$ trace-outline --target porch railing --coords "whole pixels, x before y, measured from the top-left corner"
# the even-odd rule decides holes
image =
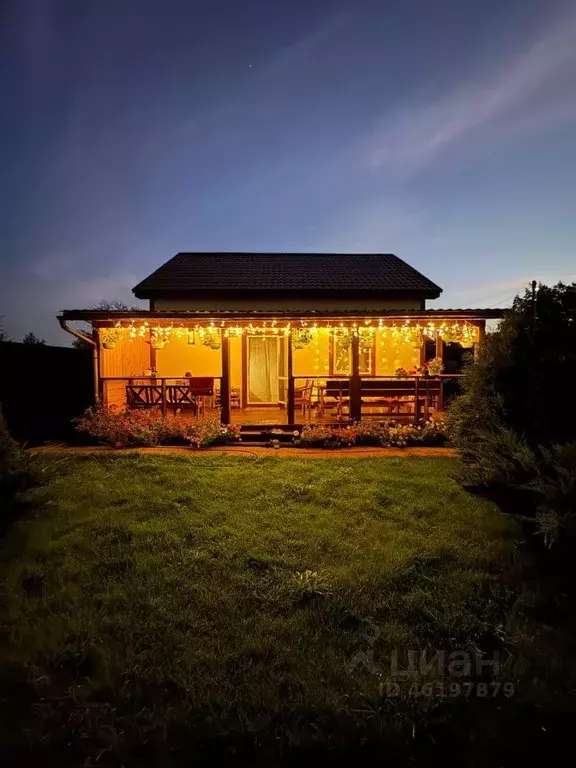
[[[460,375],[448,374],[436,377],[412,377],[402,378],[372,375],[352,376],[314,374],[315,375],[286,377],[286,424],[299,424],[320,417],[322,421],[346,422],[369,418],[409,420],[416,422],[436,411],[443,411],[448,392],[457,388]],[[157,407],[165,414],[172,410],[198,410],[194,391],[184,379],[176,377],[111,377],[101,380],[105,402],[138,408]],[[214,394],[211,404],[220,409],[222,422],[230,422],[230,388],[224,376],[208,377],[214,380]]]
[[[158,407],[165,415],[171,410],[191,409],[196,412],[198,404],[198,397],[209,397],[206,392],[197,391],[182,377],[153,377],[139,376],[130,378],[120,377],[108,377],[101,380],[101,384],[105,402],[123,405],[133,408],[149,408]],[[222,388],[222,376],[216,376],[205,377],[214,381],[212,400],[215,407],[221,407],[220,399]]]
[[[287,406],[287,422],[291,424],[301,421],[300,414],[307,420],[313,420],[315,413],[325,421],[333,414],[337,422],[355,421],[369,417],[410,419],[417,423],[422,418],[427,418],[432,412],[444,410],[446,382],[458,379],[459,375],[444,375],[436,377],[412,377],[400,378],[388,376],[365,375],[353,376],[304,376],[292,377]]]

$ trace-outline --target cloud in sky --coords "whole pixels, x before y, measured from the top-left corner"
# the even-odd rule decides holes
[[[541,132],[564,122],[576,120],[576,8],[572,7],[549,23],[543,32],[525,41],[521,51],[496,66],[489,57],[477,66],[476,71],[438,99],[405,104],[395,111],[386,113],[377,129],[364,145],[362,152],[364,164],[371,168],[395,172],[399,176],[410,176],[423,170],[440,156],[466,145],[467,152],[476,143]]]

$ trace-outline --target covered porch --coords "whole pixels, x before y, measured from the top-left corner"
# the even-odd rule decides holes
[[[121,408],[153,408],[190,417],[218,413],[223,424],[296,427],[311,423],[340,424],[366,419],[414,422],[443,411],[448,391],[454,388],[459,372],[446,370],[445,345],[460,345],[474,354],[482,340],[486,321],[500,316],[497,310],[423,310],[329,315],[312,312],[302,316],[276,314],[151,311],[104,312],[79,310],[66,312],[60,317],[64,329],[83,335],[69,326],[68,321],[81,320],[93,324],[90,339],[94,349],[94,375],[98,402]]]

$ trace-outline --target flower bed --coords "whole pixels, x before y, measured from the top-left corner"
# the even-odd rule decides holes
[[[81,417],[73,420],[77,431],[86,433],[99,442],[118,448],[145,446],[188,444],[194,448],[200,448],[215,444],[226,444],[240,441],[240,427],[236,425],[222,425],[217,417],[213,416],[198,418],[164,415],[158,410],[140,410],[120,409],[113,407],[96,406],[88,409]]]
[[[447,438],[443,421],[430,420],[422,421],[419,425],[407,424],[401,424],[391,421],[380,424],[369,422],[360,422],[344,427],[332,427],[320,425],[305,426],[302,430],[298,443],[301,447],[330,448],[339,448],[357,446],[403,447],[412,446],[440,446],[446,444]]]

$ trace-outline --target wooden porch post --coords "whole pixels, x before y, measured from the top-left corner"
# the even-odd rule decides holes
[[[415,400],[414,419],[414,423],[418,424],[421,416],[420,405],[420,377],[416,376],[415,379]]]
[[[359,421],[361,418],[361,380],[359,372],[359,336],[353,332],[351,339],[352,363],[352,373],[350,381],[350,404],[349,413],[351,421]]]
[[[222,333],[221,343],[222,359],[222,373],[220,389],[221,415],[221,420],[223,424],[230,424],[230,366],[229,337],[224,333]]]
[[[474,351],[473,349],[475,359],[477,358],[478,354],[479,347],[483,344],[485,337],[485,321],[478,324],[478,332],[479,330],[478,338],[478,342],[474,344]]]
[[[437,331],[435,341],[436,345],[435,352],[436,357],[443,358],[444,343],[442,338]]]
[[[94,400],[96,404],[103,404],[103,383],[100,374],[101,369],[100,356],[100,341],[98,331],[96,327],[93,327],[93,334],[95,345],[92,350],[93,375],[94,389]]]
[[[288,380],[287,403],[287,420],[289,425],[293,425],[295,422],[295,390],[293,374],[293,353],[292,336],[290,332],[288,337],[287,352],[287,376]]]

